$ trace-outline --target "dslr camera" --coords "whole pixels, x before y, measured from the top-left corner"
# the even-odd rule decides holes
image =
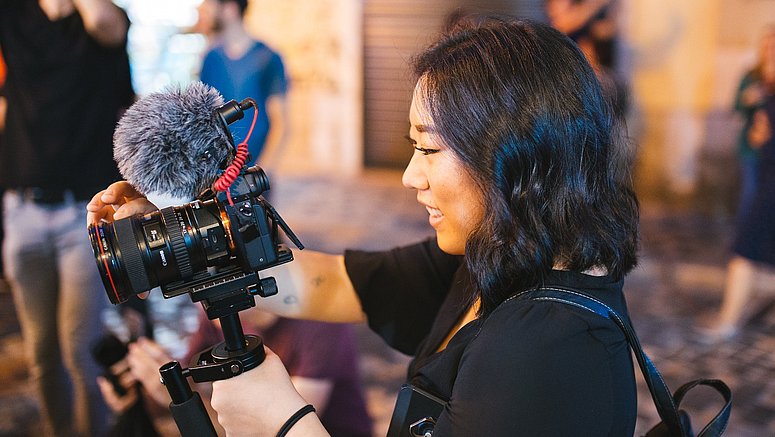
[[[302,249],[302,244],[272,206],[261,194],[270,188],[268,179],[262,168],[242,166],[233,182],[226,191],[205,190],[196,200],[185,205],[169,207],[143,215],[132,216],[112,222],[88,226],[88,233],[101,277],[110,301],[114,304],[120,304],[132,296],[160,286],[164,297],[169,298],[189,292],[193,302],[202,301],[210,319],[254,306],[253,295],[265,297],[275,294],[277,289],[273,278],[260,279],[257,272],[293,260],[292,252],[286,244],[279,243],[278,227],[282,229],[295,245]],[[251,98],[239,103],[230,101],[215,110],[224,126],[242,118],[242,109],[254,103]],[[207,301],[219,301],[222,315],[217,308],[206,305]],[[236,293],[235,290],[247,290],[249,293]],[[225,128],[232,146],[233,140]]]

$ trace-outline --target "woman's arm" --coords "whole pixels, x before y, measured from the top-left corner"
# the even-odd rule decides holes
[[[343,255],[333,255],[307,250],[294,252],[294,261],[259,272],[262,277],[271,276],[275,278],[279,292],[274,296],[257,300],[258,307],[278,315],[287,317],[332,322],[357,323],[365,320],[358,297],[346,271]]]

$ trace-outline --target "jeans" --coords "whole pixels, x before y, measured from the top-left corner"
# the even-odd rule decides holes
[[[5,191],[3,198],[4,206],[3,219],[5,234],[3,247],[6,275],[12,289],[30,370],[30,377],[39,395],[42,421],[47,428],[46,435],[81,436],[100,436],[106,433],[109,413],[95,381],[101,370],[91,355],[90,347],[102,334],[101,313],[108,302],[95,262],[86,229],[86,202],[75,201],[71,196],[66,196],[64,202],[52,204],[36,203],[25,198],[15,191]]]

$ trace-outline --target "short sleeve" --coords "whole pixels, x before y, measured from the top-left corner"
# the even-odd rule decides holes
[[[422,339],[429,333],[435,317],[449,290],[455,272],[460,266],[462,258],[446,254],[439,249],[435,239],[430,239],[421,243],[381,252],[345,251],[345,266],[361,302],[362,308],[367,317],[370,328],[379,335],[392,347],[406,354],[414,355]]]
[[[205,55],[202,61],[199,74],[199,80],[208,85],[213,86],[213,80],[215,75],[214,70],[214,50],[209,50]]]
[[[288,83],[283,62],[281,57],[277,53],[273,53],[269,64],[266,73],[265,83],[267,84],[266,95],[268,96],[284,94],[287,93]]]

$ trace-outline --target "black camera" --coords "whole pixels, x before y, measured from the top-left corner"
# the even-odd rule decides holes
[[[215,109],[213,115],[222,125],[225,138],[234,150],[234,160],[214,186],[220,188],[206,190],[194,201],[186,205],[166,208],[147,214],[89,226],[88,231],[92,247],[103,282],[112,304],[120,304],[132,296],[160,285],[165,299],[189,292],[193,301],[214,301],[226,299],[236,290],[247,290],[249,295],[257,294],[264,297],[277,293],[273,278],[260,279],[256,272],[293,260],[292,252],[286,245],[278,243],[278,227],[282,228],[285,233],[300,250],[303,246],[277,212],[261,194],[269,189],[269,180],[261,168],[243,166],[248,152],[246,143],[240,144],[240,149],[235,147],[228,125],[242,118],[244,109],[257,106],[253,99],[248,98],[239,103],[232,100]],[[252,305],[246,303],[224,302],[229,312]],[[216,310],[212,315],[206,306],[211,319],[222,316]]]
[[[89,226],[89,236],[103,282],[112,303],[117,304],[124,302],[131,296],[160,286],[165,299],[189,292],[195,302],[195,294],[203,294],[219,287],[238,288],[251,288],[264,297],[276,293],[274,282],[260,280],[257,276],[258,271],[290,261],[294,258],[287,245],[278,243],[278,225],[300,249],[301,244],[273,207],[260,194],[269,189],[269,179],[260,168],[253,166],[243,170],[228,192],[207,192],[198,199],[186,205],[165,208],[148,214],[129,217],[112,222]]]

